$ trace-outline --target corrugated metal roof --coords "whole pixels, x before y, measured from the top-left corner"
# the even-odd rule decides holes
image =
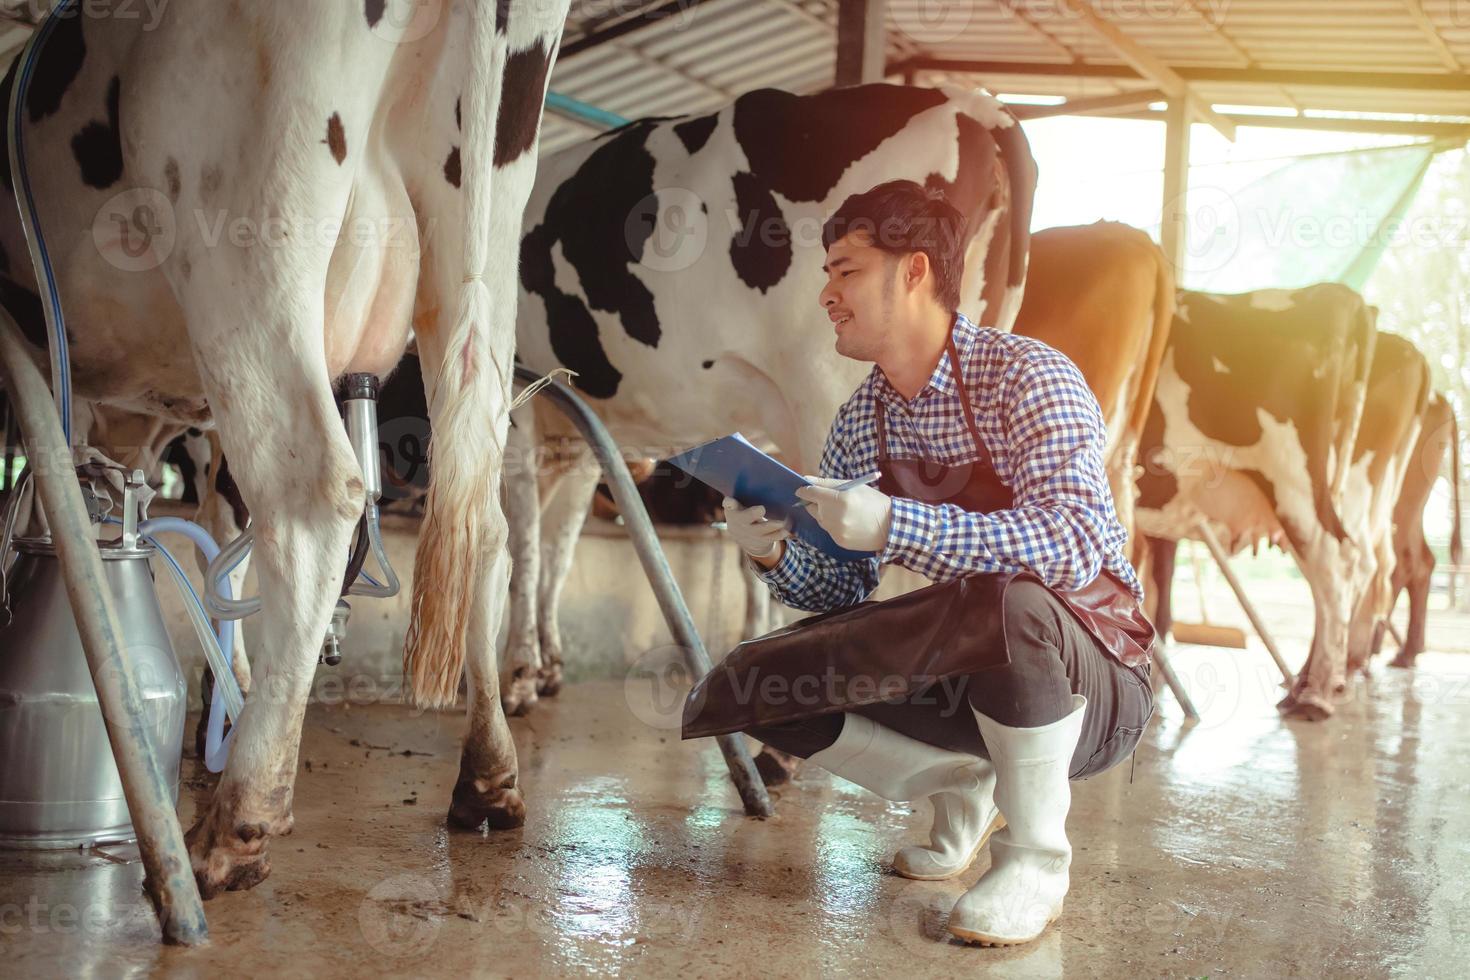
[[[1181,72],[1264,70],[1407,73],[1460,87],[1419,90],[1241,80],[1191,80],[1191,87],[1203,102],[1293,110],[1417,114],[1470,122],[1470,0],[1090,0],[1093,10],[1149,54]],[[629,118],[706,111],[726,105],[744,91],[767,86],[807,93],[833,84],[836,40],[837,0],[574,0],[552,86],[561,94]],[[989,71],[918,70],[917,83],[983,85],[995,92],[1082,98],[1158,87],[1132,73],[1112,45],[1062,0],[887,0],[887,46],[890,66],[918,58],[990,63]],[[549,113],[542,134],[542,150],[553,151],[589,137],[596,127]],[[30,28],[0,21],[0,50],[15,50]],[[1124,77],[1094,77],[1100,70]],[[616,36],[597,42],[611,28]]]
[[[1246,81],[1192,81],[1192,89],[1205,102],[1292,110],[1410,114],[1470,121],[1470,0],[1093,0],[1093,9],[1143,49],[1173,68],[1408,73],[1461,82],[1459,90],[1412,90]],[[836,0],[709,0],[560,61],[551,83],[560,93],[629,117],[710,110],[751,89],[768,86],[809,93],[831,85],[835,60]],[[1091,67],[1126,68],[1125,61],[1096,30],[1058,0],[887,0],[889,64],[915,57],[1066,69],[1071,74],[1024,74],[1018,71],[918,71],[916,82],[982,85],[995,92],[1083,98],[1156,87],[1145,79],[1092,77],[1078,73]],[[595,128],[559,117],[547,117],[542,149],[551,152],[587,137]],[[573,11],[564,44],[586,37],[592,20]]]

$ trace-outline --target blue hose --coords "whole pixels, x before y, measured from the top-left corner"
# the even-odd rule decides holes
[[[80,16],[74,9],[78,0],[62,0],[39,27],[26,47],[13,91],[9,115],[10,158],[19,209],[42,295],[44,312],[50,329],[51,340],[49,344],[53,387],[63,432],[68,445],[72,445],[71,382],[68,346],[56,278],[48,250],[41,232],[26,161],[22,110],[39,54],[63,15]]]

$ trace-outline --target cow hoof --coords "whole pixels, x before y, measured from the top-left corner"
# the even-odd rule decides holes
[[[503,684],[501,698],[502,708],[507,717],[524,716],[530,713],[538,699],[538,678],[532,674],[529,667],[523,666],[516,668],[508,683]]]
[[[1411,654],[1407,655],[1402,651],[1389,661],[1388,666],[1403,669],[1414,669],[1417,656]]]
[[[1277,708],[1284,718],[1316,722],[1326,720],[1332,716],[1334,709],[1326,699],[1310,692],[1296,692],[1278,702]]]
[[[768,746],[764,746],[753,760],[765,786],[774,787],[789,783],[802,766],[803,760],[799,757],[785,753]]]
[[[202,899],[209,900],[227,891],[247,890],[264,881],[271,873],[267,844],[273,836],[283,836],[291,832],[290,816],[275,821],[245,822],[212,806],[185,836],[192,867]]]
[[[450,826],[470,830],[477,830],[488,823],[490,830],[508,830],[524,825],[526,812],[522,795],[515,785],[516,777],[514,773],[498,779],[480,780],[461,777],[455,788],[447,819]]]
[[[563,669],[561,660],[554,660],[549,666],[543,667],[538,671],[536,689],[540,697],[555,697],[561,689],[563,681]]]

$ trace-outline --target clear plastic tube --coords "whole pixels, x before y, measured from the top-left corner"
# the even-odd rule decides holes
[[[236,729],[232,727],[228,735],[222,733],[226,715],[236,725],[244,708],[244,698],[233,671],[235,624],[221,621],[217,635],[211,626],[203,603],[174,555],[155,536],[160,533],[170,532],[185,535],[210,561],[217,556],[219,549],[208,532],[198,525],[178,518],[164,517],[142,522],[138,533],[162,555],[185,601],[184,606],[204,650],[215,680],[215,692],[207,725],[204,762],[211,772],[221,772],[226,764]],[[106,523],[120,525],[119,519],[108,517]]]

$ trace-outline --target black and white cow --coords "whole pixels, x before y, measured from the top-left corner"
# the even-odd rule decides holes
[[[967,259],[960,307],[978,323],[1009,330],[1019,308],[1025,279],[1035,165],[1017,120],[986,91],[867,85],[802,96],[774,90],[755,90],[710,115],[641,120],[545,159],[528,208],[522,240],[518,357],[539,374],[564,366],[577,372],[574,384],[630,453],[655,459],[736,430],[763,441],[797,470],[814,471],[834,413],[871,368],[835,354],[829,325],[816,300],[823,281],[822,223],[846,197],[889,179],[908,178],[943,192],[967,219]],[[508,654],[502,665],[507,708],[519,708],[559,682],[562,651],[556,618],[559,595],[598,475],[569,426],[552,412],[527,408],[518,413],[511,446],[545,464],[515,468],[541,477],[507,480],[514,564]]]
[[[1315,608],[1315,632],[1306,667],[1279,708],[1287,715],[1326,718],[1343,689],[1349,623],[1362,589],[1364,561],[1369,548],[1365,509],[1351,465],[1377,337],[1374,312],[1355,291],[1337,284],[1321,284],[1297,290],[1265,290],[1231,296],[1182,291],[1142,442],[1136,526],[1147,537],[1172,541],[1197,536],[1197,523],[1205,520],[1230,554],[1267,539],[1292,553],[1311,589]],[[1156,561],[1151,592],[1165,598],[1154,619],[1162,634],[1168,630],[1167,597],[1172,560]]]
[[[437,461],[418,553],[405,667],[416,700],[435,707],[452,703],[467,668],[470,724],[449,819],[464,825],[512,826],[524,819],[513,743],[502,715],[492,648],[508,570],[505,521],[496,495],[507,429],[514,342],[515,236],[534,178],[541,109],[568,2],[371,0],[328,4],[257,0],[167,7],[150,29],[87,4],[88,16],[67,15],[50,38],[22,104],[30,172],[68,323],[76,397],[185,426],[215,427],[253,519],[254,558],[264,609],[256,635],[257,669],[227,769],[187,840],[203,894],[252,886],[268,874],[267,841],[292,829],[291,802],[303,710],[364,500],[362,475],[333,402],[333,379],[347,372],[391,373],[413,329],[426,366]],[[3,298],[42,358],[47,338],[14,209],[0,223],[8,269]],[[13,68],[0,100],[9,103]]]

